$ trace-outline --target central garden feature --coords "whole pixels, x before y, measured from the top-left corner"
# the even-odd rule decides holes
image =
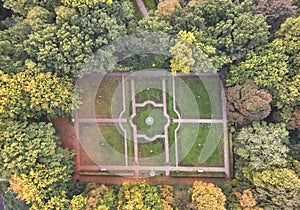
[[[138,134],[145,134],[150,138],[154,137],[155,135],[159,135],[164,134],[164,126],[167,122],[167,118],[163,115],[163,110],[162,108],[158,108],[151,105],[147,105],[144,107],[140,107],[136,108],[136,110],[137,114],[133,120],[133,123],[137,125],[137,130]]]

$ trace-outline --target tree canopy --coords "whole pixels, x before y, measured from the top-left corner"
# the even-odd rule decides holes
[[[235,122],[241,125],[243,125],[266,118],[271,112],[271,106],[270,104],[272,100],[272,96],[266,90],[260,89],[251,81],[247,81],[246,83],[241,86],[239,85],[234,86],[227,89],[227,112],[229,122]]]
[[[190,190],[192,196],[192,200],[198,210],[213,209],[225,210],[224,206],[226,198],[221,189],[217,187],[213,184],[200,181],[195,181],[193,184],[192,188]]]
[[[264,122],[253,122],[253,124],[247,127],[243,127],[234,140],[235,152],[245,163],[245,164],[251,168],[260,169],[268,169],[274,166],[278,166],[283,167],[287,165],[287,157],[289,150],[285,144],[289,143],[288,142],[288,133],[286,129],[284,124],[270,124],[268,125]]]
[[[51,118],[59,116],[64,116],[72,113],[79,103],[79,96],[71,80],[67,77],[58,77],[56,73],[40,73],[36,71],[34,66],[30,68],[33,64],[32,63],[28,63],[30,69],[11,76],[1,71],[0,72],[0,96],[1,94],[0,103],[0,117],[3,119],[19,119],[23,120],[33,118],[38,118],[43,115],[47,115]]]
[[[0,122],[0,146],[2,148],[0,155],[0,176],[9,178],[12,174],[28,174],[32,168],[33,168],[38,164],[47,166],[50,169],[62,165],[66,166],[66,171],[70,174],[72,171],[72,160],[73,156],[71,152],[60,147],[59,140],[55,133],[55,131],[51,124],[42,123],[33,123],[13,121],[8,121],[4,122]]]
[[[118,209],[150,209],[157,210],[162,209],[163,206],[161,198],[161,195],[160,195],[157,187],[153,186],[148,183],[144,181],[140,182],[133,183],[125,182],[124,182],[121,187],[118,195],[119,202],[118,200]]]

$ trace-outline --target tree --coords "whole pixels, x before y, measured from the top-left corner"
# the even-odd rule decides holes
[[[267,17],[267,21],[271,26],[272,24],[272,31],[277,31],[277,30],[282,22],[283,22],[289,17],[295,14],[296,12],[297,7],[293,5],[293,1],[291,0],[256,0],[255,3],[254,8],[256,12],[263,15]]]
[[[258,86],[251,81],[247,81],[246,83],[241,86],[239,85],[234,86],[227,89],[227,98],[228,120],[231,122],[235,122],[241,125],[244,125],[252,122],[261,120],[265,118],[270,114],[271,110],[270,102],[272,101],[272,97],[267,91],[262,89],[258,89]]]
[[[287,208],[294,209],[300,206],[300,181],[299,177],[293,170],[285,168],[274,168],[269,170],[259,171],[244,170],[244,173],[247,178],[252,181],[255,187],[255,195],[260,207],[266,208],[277,209]]]
[[[296,106],[292,116],[288,122],[287,123],[287,128],[290,130],[296,129],[300,129],[300,106]]]
[[[6,73],[14,73],[19,72],[24,70],[25,61],[28,57],[28,56],[25,50],[24,51],[23,41],[27,39],[30,32],[30,28],[29,25],[22,21],[16,19],[13,21],[15,21],[14,25],[2,31],[0,31],[0,65],[2,70]]]
[[[50,1],[44,0],[40,1],[34,0],[3,0],[4,6],[5,8],[13,10],[14,12],[19,14],[25,17],[27,14],[33,7],[38,6],[43,7],[49,10],[53,10],[58,4],[59,6],[60,1],[56,0]]]
[[[79,97],[71,79],[67,77],[58,77],[56,73],[52,74],[51,72],[45,73],[38,73],[32,63],[27,63],[29,70],[24,71],[11,76],[0,71],[0,96],[1,94],[0,103],[1,101],[0,110],[0,118],[5,119],[19,119],[38,118],[44,115],[46,115],[51,118],[68,115],[74,111],[74,109],[78,107],[79,103]]]
[[[86,210],[103,209],[112,209],[115,199],[115,194],[114,190],[102,184],[102,185],[97,184],[93,183],[89,183],[86,187],[85,192],[87,195],[87,199],[85,208]]]
[[[215,72],[226,64],[244,57],[247,52],[261,45],[267,43],[269,35],[268,28],[265,18],[261,15],[254,14],[248,1],[241,3],[235,3],[228,1],[201,1],[189,4],[185,7],[176,6],[168,8],[170,11],[159,10],[155,13],[149,13],[147,17],[139,22],[139,26],[138,30],[141,32],[150,31],[162,31],[168,33],[180,35],[184,31],[192,35],[196,38],[187,45],[182,37],[177,40],[175,46],[171,47],[171,52],[174,59],[171,60],[171,67],[174,72],[180,69],[183,72],[189,73],[190,71],[203,72],[211,71]],[[191,44],[195,50],[191,52]],[[168,2],[167,4],[173,4],[174,2]],[[187,55],[186,59],[183,55]],[[195,58],[199,58],[198,62]]]
[[[284,77],[289,73],[288,64],[288,57],[284,53],[286,49],[282,41],[278,40],[274,40],[274,41],[267,45],[250,52],[246,55],[246,59],[236,65],[232,65],[228,74],[227,75],[226,85],[229,86],[245,83],[247,80],[251,80],[255,82],[259,87],[263,87],[271,89],[284,80]]]
[[[173,0],[169,1],[164,1],[159,3],[157,7],[157,13],[158,13],[164,16],[169,16],[174,12],[176,8],[181,7],[180,2],[181,4],[181,0]]]
[[[263,210],[263,209],[255,205],[257,203],[253,194],[251,190],[249,189],[245,190],[241,193],[237,192],[234,188],[233,191],[233,193],[237,198],[239,202],[239,204],[242,209],[249,210]]]
[[[289,150],[284,144],[288,143],[288,133],[286,129],[284,124],[270,124],[268,125],[264,122],[259,123],[257,122],[253,122],[252,126],[248,126],[241,129],[234,141],[235,152],[250,168],[261,169],[268,169],[274,166],[284,167],[287,163],[287,157]]]
[[[290,76],[294,76],[299,73],[300,63],[300,34],[299,36],[300,31],[299,26],[300,28],[300,17],[296,17],[294,18],[289,18],[282,24],[280,28],[276,33],[275,35],[277,39],[282,40],[283,44],[286,48],[286,54],[290,57],[289,64],[292,71],[290,71]]]
[[[31,203],[32,205],[30,209],[34,210],[61,209],[66,209],[69,203],[66,197],[66,192],[64,191],[66,184],[70,177],[68,172],[68,168],[64,166],[58,166],[51,169],[47,166],[38,164],[33,168],[31,168],[29,173],[25,174],[13,175],[10,179],[10,188],[13,192],[17,193],[17,197],[22,200],[24,200],[27,204]]]
[[[192,188],[190,190],[192,197],[192,202],[194,203],[198,210],[213,209],[219,209],[217,210],[225,209],[224,207],[226,198],[221,189],[217,187],[213,184],[200,181],[195,181],[193,184]]]
[[[109,5],[96,4],[91,8],[87,7],[71,8],[63,6],[56,7],[54,13],[44,8],[39,7],[35,7],[30,10],[25,21],[31,26],[31,33],[28,39],[24,41],[25,49],[32,61],[37,64],[40,70],[45,72],[56,72],[61,75],[77,76],[83,74],[85,64],[90,61],[91,56],[99,50],[100,48],[119,37],[127,34],[127,27],[133,19],[133,10],[131,4],[126,0],[121,2],[115,2],[113,6]],[[109,69],[94,69],[94,71],[99,71],[104,72]],[[114,64],[114,60],[108,60]]]
[[[67,6],[76,7],[92,7],[98,4],[99,3],[106,2],[104,3],[111,4],[112,2],[112,0],[61,0],[62,3]]]
[[[174,208],[172,207],[174,204],[174,188],[172,186],[168,185],[163,185],[165,186],[160,186],[160,192],[162,197],[163,207],[164,210],[171,210]]]
[[[272,95],[273,103],[279,110],[282,119],[286,121],[291,117],[292,109],[300,102],[300,94],[298,86],[300,79],[300,73],[299,69],[300,67],[299,54],[300,50],[299,39],[299,28],[300,18],[289,18],[282,25],[280,30],[276,34],[277,38],[267,45],[250,52],[246,56],[246,60],[241,62],[236,65],[232,65],[228,74],[227,75],[227,86],[231,86],[237,84],[242,84],[248,79],[252,80],[260,87],[268,89]]]
[[[140,182],[138,182],[134,183],[124,182],[121,187],[118,196],[118,209],[149,209],[158,210],[163,208],[163,206],[160,193],[159,192],[157,187],[153,186],[148,183],[144,181]]]
[[[78,196],[73,196],[72,200],[70,202],[70,210],[85,210],[86,208],[87,198],[83,195],[76,195]]]
[[[0,155],[0,176],[9,178],[12,174],[27,174],[38,164],[47,165],[49,170],[62,165],[64,166],[67,174],[71,173],[73,169],[73,154],[70,152],[58,146],[59,142],[54,130],[51,124],[39,123],[33,123],[13,121],[8,121],[4,122],[0,122],[0,148],[2,148]]]

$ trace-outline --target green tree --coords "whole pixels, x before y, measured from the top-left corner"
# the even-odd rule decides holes
[[[237,136],[234,140],[235,152],[250,168],[261,169],[267,169],[273,166],[283,167],[287,165],[287,157],[289,150],[285,144],[288,143],[288,133],[286,129],[284,124],[270,124],[268,125],[264,122],[261,123],[255,122],[250,126],[248,126],[241,129]]]
[[[300,206],[300,179],[298,175],[293,170],[285,168],[275,168],[270,170],[258,171],[250,171],[245,169],[244,172],[245,176],[250,180],[251,180],[255,187],[255,195],[259,205],[264,208],[277,209],[282,209],[286,208],[295,209]]]
[[[271,106],[270,104],[272,100],[272,96],[266,90],[260,89],[251,81],[247,81],[246,83],[241,86],[239,85],[234,86],[227,89],[227,110],[228,120],[231,122],[235,122],[241,125],[244,125],[252,122],[261,120],[265,118],[270,114],[271,110]]]
[[[93,183],[89,183],[86,187],[85,192],[87,196],[86,204],[85,209],[88,210],[92,210],[97,209],[101,210],[112,209],[116,197],[115,193],[113,189],[106,186],[102,184],[102,185],[97,184]]]
[[[76,7],[92,7],[98,4],[98,3],[102,3],[104,2],[108,4],[110,4],[114,1],[110,0],[61,0],[62,3],[67,6]]]
[[[86,208],[87,198],[83,195],[76,195],[78,196],[73,196],[72,200],[70,202],[70,210],[85,210]]]
[[[211,210],[216,209],[221,210],[225,210],[225,207],[224,207],[226,199],[225,195],[223,194],[221,189],[213,184],[200,181],[195,181],[190,191],[192,195],[192,201],[195,205],[197,210],[204,210],[208,209]]]
[[[64,190],[66,186],[66,183],[70,178],[67,167],[63,166],[58,166],[51,169],[47,166],[38,164],[33,168],[31,168],[28,174],[13,175],[10,180],[10,188],[13,192],[17,193],[17,197],[22,200],[24,200],[27,204],[31,203],[32,204],[30,208],[32,210],[63,209],[67,209],[69,202],[66,197],[66,193]]]
[[[86,7],[74,8],[70,8],[63,6],[56,7],[54,12],[48,10],[40,7],[35,7],[30,10],[25,20],[31,27],[31,33],[28,39],[24,41],[25,49],[28,54],[30,59],[34,62],[41,71],[48,71],[56,72],[60,75],[76,76],[81,74],[85,66],[89,61],[94,62],[91,57],[95,53],[103,46],[123,35],[127,35],[127,27],[133,20],[133,9],[131,4],[126,0],[121,2],[117,2],[112,5],[107,5],[97,4],[91,8]],[[114,59],[105,61],[104,63],[112,63],[111,66],[115,64]],[[107,69],[99,68],[93,71],[107,71]]]
[[[11,76],[0,71],[0,96],[1,94],[0,103],[0,118],[21,119],[38,118],[44,115],[53,118],[59,116],[64,116],[72,113],[74,109],[78,107],[79,99],[78,93],[74,87],[72,80],[67,77],[59,77],[54,73],[38,73],[32,63],[26,63],[30,69]]]
[[[22,21],[16,19],[13,21],[15,21],[14,25],[13,25],[6,29],[2,31],[0,31],[0,65],[2,70],[7,73],[14,73],[19,72],[24,70],[24,67],[25,61],[28,57],[28,56],[25,50],[24,51],[23,41],[27,39],[29,34],[30,34],[30,28],[28,24]]]
[[[193,33],[196,40],[192,43],[206,55],[206,57],[196,54],[193,56],[201,58],[199,64],[203,63],[207,60],[211,61],[214,67],[218,69],[234,60],[241,59],[248,51],[266,43],[269,37],[268,26],[263,15],[254,14],[248,1],[241,3],[226,1],[221,1],[209,0],[194,4],[190,4],[185,7],[178,7],[167,16],[158,12],[149,14],[146,18],[140,21],[138,30],[142,32],[147,31],[161,31],[173,34],[179,34],[181,30]],[[186,51],[185,47],[178,41],[176,49],[182,48],[184,53]],[[177,58],[175,64],[178,68],[182,66]],[[195,70],[201,71],[198,66]],[[179,52],[180,50],[175,50]]]
[[[33,7],[38,6],[43,7],[49,10],[53,10],[59,3],[61,1],[55,0],[50,1],[44,0],[40,0],[42,1],[36,0],[3,0],[4,6],[4,7],[8,9],[12,9],[14,12],[19,14],[25,17],[27,14]]]
[[[163,208],[163,206],[160,193],[159,192],[158,188],[149,184],[144,181],[140,182],[134,183],[125,182],[123,183],[118,195],[118,208],[119,210],[124,209],[149,209],[158,210]]]
[[[0,155],[0,176],[9,178],[12,174],[28,174],[33,167],[38,164],[47,165],[48,169],[54,168],[63,165],[66,171],[65,173],[70,174],[73,168],[73,155],[70,151],[63,149],[59,146],[59,141],[51,124],[39,123],[33,123],[13,121],[8,121],[0,123],[0,148],[2,148]]]

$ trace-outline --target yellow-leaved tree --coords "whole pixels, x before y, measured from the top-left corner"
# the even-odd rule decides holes
[[[225,205],[226,198],[221,189],[213,184],[200,181],[195,181],[190,189],[190,192],[192,196],[192,201],[198,210],[225,210],[224,204]]]

